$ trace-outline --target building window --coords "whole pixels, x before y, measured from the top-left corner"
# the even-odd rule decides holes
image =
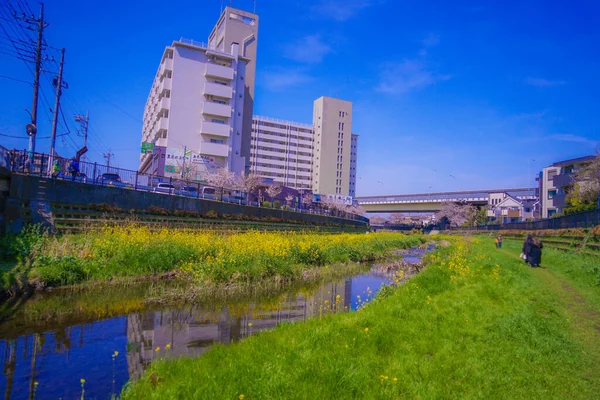
[[[557,194],[557,190],[549,190],[548,193],[548,199],[553,199],[553,197]]]
[[[549,170],[548,173],[548,181],[552,181],[555,175],[556,176],[557,174],[557,170]]]

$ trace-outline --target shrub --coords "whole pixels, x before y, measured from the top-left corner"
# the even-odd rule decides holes
[[[217,212],[213,210],[210,210],[204,214],[203,217],[207,218],[214,219],[218,218],[218,216]]]
[[[148,207],[146,211],[151,214],[158,215],[168,215],[169,213],[166,209],[152,205]]]
[[[282,206],[281,205],[280,201],[276,200],[273,203],[273,208],[278,209]]]
[[[261,207],[266,208],[272,208],[272,204],[271,203],[267,201],[264,201],[261,203]]]
[[[45,256],[44,255],[37,258],[34,263],[34,266],[38,275],[42,282],[49,286],[53,286],[70,285],[79,283],[85,280],[87,275],[84,270],[81,260],[76,257],[71,255],[60,257]]]
[[[44,241],[46,235],[46,231],[44,227],[40,225],[28,225],[23,228],[22,232],[14,237],[14,241],[10,245],[10,253],[20,262],[24,261],[26,257],[34,251],[40,249]]]

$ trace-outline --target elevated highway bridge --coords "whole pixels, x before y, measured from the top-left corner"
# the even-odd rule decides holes
[[[505,188],[503,189],[481,190],[411,194],[370,196],[364,196],[356,197],[356,201],[369,213],[388,212],[435,212],[440,210],[442,203],[447,202],[466,203],[478,206],[484,206],[489,204],[491,195],[506,193],[521,200],[533,199],[537,199],[537,188]]]

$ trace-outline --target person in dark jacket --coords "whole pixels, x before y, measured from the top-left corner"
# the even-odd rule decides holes
[[[533,240],[532,235],[528,234],[522,248],[522,252],[525,256],[524,261],[526,264],[529,263],[529,256],[531,248],[533,244]]]
[[[542,254],[543,245],[541,241],[536,237],[533,241],[530,251],[529,262],[532,267],[540,267]]]

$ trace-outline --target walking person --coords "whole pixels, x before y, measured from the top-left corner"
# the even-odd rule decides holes
[[[497,235],[494,239],[496,249],[497,248],[499,248],[499,238]]]
[[[530,256],[531,248],[533,244],[533,239],[531,235],[532,234],[528,234],[522,248],[522,253],[521,257],[527,265],[531,261],[529,260]]]
[[[498,235],[498,248],[502,248],[502,235]]]
[[[529,260],[531,267],[540,267],[541,263],[543,245],[539,238],[537,236],[533,241],[532,245],[531,246]]]
[[[72,177],[72,181],[74,181],[79,172],[79,167],[78,163],[75,158],[72,158],[69,165],[68,170],[71,173]]]
[[[60,162],[57,158],[57,160],[54,160],[52,167],[52,175],[51,173],[52,178],[57,179],[61,172],[61,167]]]

